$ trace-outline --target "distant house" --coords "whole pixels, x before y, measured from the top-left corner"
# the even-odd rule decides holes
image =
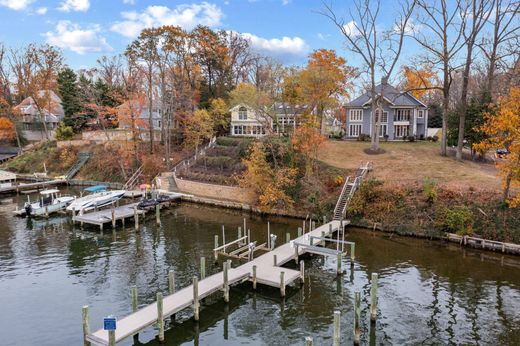
[[[38,93],[40,112],[36,103],[32,97],[28,97],[15,107],[20,113],[22,117],[22,121],[26,136],[28,140],[39,140],[43,138],[44,121],[48,131],[52,134],[54,129],[58,126],[58,123],[64,118],[64,111],[61,102],[61,98],[51,90],[40,90]]]
[[[270,133],[286,133],[295,129],[299,123],[299,117],[305,109],[305,106],[298,106],[294,107],[281,103],[273,105],[272,113],[275,115],[275,119],[266,114],[260,114],[250,107],[243,105],[238,105],[230,109],[231,116],[230,136],[236,136],[260,137]]]
[[[137,128],[141,130],[149,129],[149,113],[148,104],[136,100],[134,101],[127,101],[117,107],[117,110],[119,122],[119,129],[130,129],[132,126],[132,116],[136,117],[135,118]],[[154,130],[160,130],[161,128],[162,114],[160,106],[156,103],[154,103],[152,109],[152,122]]]
[[[428,111],[427,106],[408,92],[401,92],[387,83],[376,86],[376,98],[380,98],[383,91],[381,125],[379,133],[380,137],[388,136],[388,140],[395,140],[410,136],[415,136],[419,138],[427,137]],[[348,103],[345,107],[346,111],[346,133],[345,137],[352,139],[357,138],[362,134],[371,135],[372,125],[371,119],[372,113],[371,109],[372,99],[370,91]],[[379,116],[378,111],[375,116]]]

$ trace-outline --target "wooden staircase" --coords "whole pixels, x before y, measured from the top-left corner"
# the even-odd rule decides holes
[[[71,168],[69,168],[69,169],[65,175],[65,179],[68,180],[72,179],[79,171],[83,166],[90,158],[90,153],[82,152],[84,153],[79,153],[78,156],[77,160]]]
[[[127,181],[123,186],[123,189],[128,191],[129,190],[133,189],[136,186],[138,182],[138,180],[141,176],[143,172],[143,165],[141,165],[133,174]]]
[[[370,162],[366,162],[359,167],[353,180],[349,177],[347,177],[343,186],[342,190],[338,199],[335,207],[333,216],[333,220],[340,220],[344,219],[349,203],[357,189],[360,187],[363,180],[372,168],[372,164]]]

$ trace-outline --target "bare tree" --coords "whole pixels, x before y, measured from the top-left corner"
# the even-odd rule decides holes
[[[455,61],[457,55],[463,46],[462,33],[464,29],[465,23],[458,14],[461,7],[461,0],[450,1],[446,0],[418,0],[418,6],[420,10],[417,16],[418,23],[426,28],[427,36],[424,32],[415,32],[413,36],[418,44],[424,48],[427,53],[426,59],[429,64],[440,67],[442,77],[443,109],[442,124],[441,155],[447,156],[447,131],[448,117],[450,106],[450,91],[454,72],[457,67]]]
[[[369,74],[370,82],[371,106],[372,113],[371,118],[372,129],[371,138],[371,151],[379,152],[379,135],[381,123],[381,117],[376,117],[377,109],[381,112],[384,89],[383,85],[379,96],[376,92],[376,74],[381,73],[381,85],[385,84],[391,76],[400,57],[405,37],[411,29],[410,20],[417,0],[408,0],[400,3],[400,10],[393,27],[387,30],[381,30],[380,25],[381,5],[380,0],[355,0],[354,5],[354,12],[350,11],[348,21],[336,14],[333,9],[331,4],[324,3],[325,10],[321,14],[330,19],[343,35],[349,50],[360,56],[364,64],[365,71]]]
[[[98,67],[95,69],[98,75],[111,89],[115,86],[120,86],[122,83],[122,71],[123,67],[121,55],[116,55],[111,57],[103,56],[98,59],[97,60]]]
[[[466,54],[462,77],[463,77],[460,105],[459,108],[459,123],[458,140],[456,154],[457,160],[462,160],[462,154],[464,143],[465,120],[466,116],[468,87],[471,68],[473,62],[475,45],[479,34],[486,23],[493,9],[494,0],[466,0],[465,5],[461,6],[459,13],[461,18],[466,24],[462,31],[465,41]]]

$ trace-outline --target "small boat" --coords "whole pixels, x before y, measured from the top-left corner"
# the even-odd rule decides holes
[[[78,198],[70,204],[67,208],[68,211],[72,211],[81,212],[88,211],[93,209],[102,207],[110,204],[122,198],[126,191],[124,190],[107,190],[107,187],[103,185],[99,185],[90,187],[84,189],[84,191],[91,194]]]
[[[24,205],[23,209],[14,211],[15,214],[21,216],[46,216],[64,209],[71,203],[75,200],[75,197],[69,196],[63,196],[58,193],[61,192],[57,189],[51,189],[47,190],[40,191],[41,196],[38,201],[34,202],[30,201],[28,195],[28,201]]]

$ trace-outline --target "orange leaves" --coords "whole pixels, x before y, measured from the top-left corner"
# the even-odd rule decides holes
[[[16,138],[16,134],[15,129],[13,122],[8,119],[4,117],[0,117],[0,141],[12,141]]]
[[[438,78],[434,71],[432,71],[431,67],[426,66],[420,69],[414,69],[406,66],[403,67],[403,71],[405,79],[405,90],[411,90],[411,92],[415,97],[420,98],[429,92],[428,88],[431,88],[439,84]],[[413,90],[415,89],[422,89],[420,90]]]
[[[315,118],[311,115],[305,115],[307,117],[299,127],[295,129],[291,141],[294,150],[300,153],[305,157],[306,165],[306,175],[309,176],[312,172],[313,164],[318,155],[318,151],[326,139],[320,132]]]
[[[189,148],[196,149],[202,144],[204,140],[209,139],[213,136],[213,123],[210,114],[204,109],[200,109],[195,111],[192,115],[185,118],[183,122],[185,126],[184,127],[184,145]]]

